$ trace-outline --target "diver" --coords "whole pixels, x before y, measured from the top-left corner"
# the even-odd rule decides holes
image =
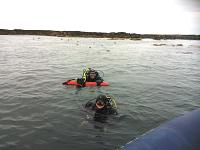
[[[86,103],[85,106],[86,109],[89,109],[95,112],[94,116],[94,120],[100,122],[105,122],[107,118],[108,115],[116,115],[118,114],[117,110],[117,106],[115,100],[111,96],[107,95],[99,95],[94,101],[93,99],[93,103],[91,100]]]
[[[88,69],[84,69],[83,72],[82,78],[78,78],[77,81],[77,83],[81,85],[81,86],[85,86],[85,83],[88,82],[96,82],[98,87],[103,81],[103,79],[102,79],[97,71],[93,69],[89,68]]]

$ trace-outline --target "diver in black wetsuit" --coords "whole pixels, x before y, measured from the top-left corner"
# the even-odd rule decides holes
[[[90,101],[85,104],[85,108],[95,111],[94,120],[100,122],[105,122],[105,119],[106,121],[108,115],[116,115],[118,114],[117,109],[116,103],[114,99],[111,97],[107,95],[99,95],[96,99],[95,103]]]
[[[77,83],[81,85],[81,86],[85,86],[85,82],[96,82],[98,86],[103,82],[103,79],[102,79],[97,71],[93,69],[89,68],[83,71],[83,73],[82,78],[78,78],[77,81]]]

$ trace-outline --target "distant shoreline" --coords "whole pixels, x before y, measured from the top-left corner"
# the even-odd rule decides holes
[[[146,38],[157,40],[177,39],[190,40],[200,40],[200,35],[188,35],[170,34],[138,34],[134,33],[118,32],[105,33],[101,32],[91,32],[73,31],[62,31],[44,30],[29,30],[13,29],[15,30],[0,29],[0,35],[38,35],[49,36],[68,37],[76,37],[95,38],[102,38],[121,39],[125,39],[138,40]]]

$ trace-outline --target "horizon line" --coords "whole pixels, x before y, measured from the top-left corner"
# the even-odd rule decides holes
[[[182,36],[180,35],[185,36],[200,36],[200,34],[187,34],[173,33],[169,34],[161,33],[141,33],[143,34],[139,33],[127,32],[121,31],[113,32],[109,32],[95,31],[91,31],[75,30],[60,30],[44,29],[46,30],[42,29],[16,29],[18,28],[12,29],[7,29],[3,28],[5,29],[0,28],[0,30],[15,31],[45,31],[60,32],[74,32],[89,33],[96,33],[109,34],[116,33],[114,34],[119,33],[129,34],[142,35],[178,35]]]

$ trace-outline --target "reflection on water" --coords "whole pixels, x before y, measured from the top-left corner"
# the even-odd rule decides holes
[[[105,149],[105,150],[116,149],[128,141],[159,125],[163,122],[181,114],[199,107],[200,92],[200,45],[199,41],[176,40],[165,40],[161,41],[147,40],[136,41],[130,40],[115,40],[84,38],[66,38],[38,36],[0,36],[0,145],[0,149],[5,150],[9,149],[24,150],[30,149],[45,150],[53,150],[57,149],[61,150],[70,149],[82,150]],[[113,95],[116,99],[119,115],[114,117],[109,116],[104,123],[93,121],[94,114],[85,111],[82,106],[89,100],[103,93]],[[91,67],[104,72],[104,80],[110,82],[110,86],[106,87],[92,87],[78,88],[71,86],[63,86],[62,83],[68,79],[80,77],[85,67]]]

